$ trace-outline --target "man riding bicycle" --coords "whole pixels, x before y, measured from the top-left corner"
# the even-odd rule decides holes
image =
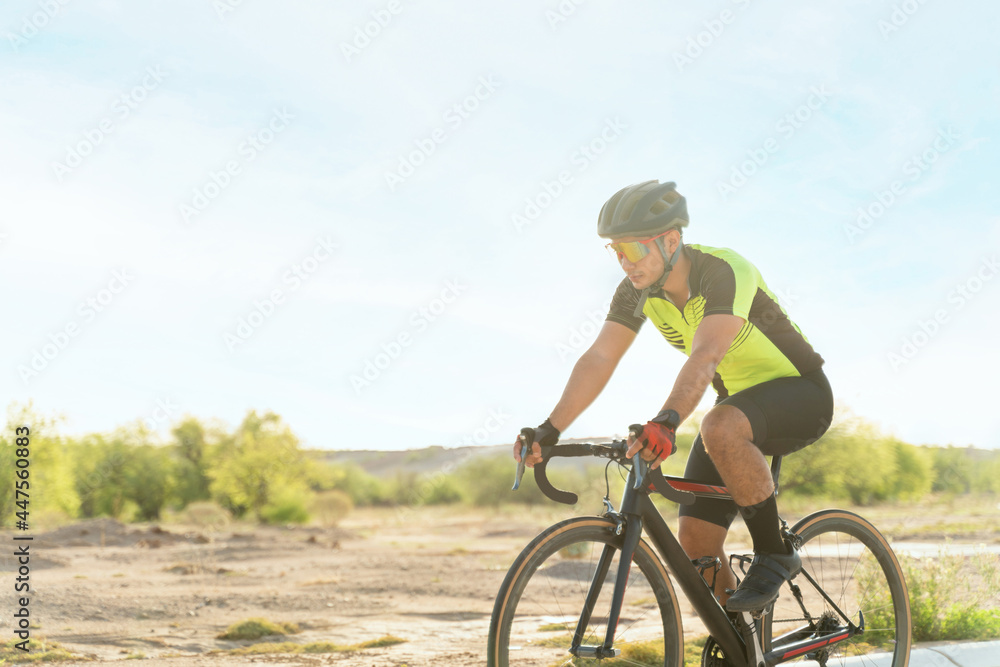
[[[713,484],[725,484],[734,500],[702,498],[680,508],[678,539],[689,558],[718,557],[722,567],[715,578],[715,593],[730,612],[761,610],[776,599],[780,586],[802,568],[798,553],[781,537],[772,477],[765,456],[783,455],[799,450],[819,438],[831,424],[833,405],[831,388],[822,369],[823,361],[768,289],[756,267],[732,250],[683,243],[682,230],[689,222],[685,198],[676,191],[675,184],[648,181],[621,189],[601,208],[597,232],[615,253],[626,275],[615,292],[607,319],[594,344],[578,359],[561,398],[547,420],[535,429],[535,441],[524,463],[530,467],[541,461],[540,444],[550,445],[600,394],[646,319],[650,319],[669,344],[688,355],[660,412],[641,428],[641,435],[630,443],[629,456],[638,452],[655,467],[676,451],[676,429],[694,411],[710,383],[719,397],[704,418],[688,459],[684,476]],[[752,537],[755,556],[744,580],[730,597],[736,581],[723,548],[727,531],[737,513],[742,515]],[[520,462],[519,443],[514,446],[514,458]]]

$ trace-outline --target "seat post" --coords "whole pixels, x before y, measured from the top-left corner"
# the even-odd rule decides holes
[[[773,456],[770,467],[774,486],[774,494],[777,495],[779,490],[779,475],[780,473],[782,456],[779,455]]]

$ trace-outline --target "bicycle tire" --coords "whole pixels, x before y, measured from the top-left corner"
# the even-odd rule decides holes
[[[912,643],[912,631],[908,593],[900,566],[889,544],[873,525],[859,515],[841,510],[825,510],[805,517],[790,530],[803,539],[799,551],[804,567],[833,601],[855,623],[859,622],[859,611],[864,614],[865,628],[864,633],[817,650],[824,651],[828,665],[869,665],[907,667]],[[762,633],[765,652],[789,643],[791,638],[781,642],[776,639],[808,624],[788,585],[784,585],[779,599],[763,619]],[[844,623],[834,619],[835,611],[800,574],[794,581],[801,591],[806,609],[813,618],[820,620],[812,633],[801,633],[793,639],[816,638],[836,635],[835,627]],[[816,653],[790,651],[785,661],[817,660]]]
[[[615,532],[616,523],[607,517],[574,517],[554,525],[544,531],[523,550],[511,566],[497,596],[489,630],[487,665],[491,667],[561,666],[561,660],[572,658],[568,651],[598,560],[606,545],[613,547],[614,560],[607,574],[583,642],[586,646],[603,644],[622,540]],[[680,667],[683,663],[683,633],[677,598],[663,565],[651,547],[641,539],[634,552],[633,564],[638,566],[638,573],[632,567],[613,646],[623,652],[618,658],[596,660],[573,658],[572,665],[655,665],[661,667]]]

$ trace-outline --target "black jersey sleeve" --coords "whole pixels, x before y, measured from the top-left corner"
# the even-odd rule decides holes
[[[751,306],[757,290],[758,274],[754,266],[742,257],[730,251],[723,251],[716,255],[702,254],[700,260],[703,264],[700,272],[701,278],[699,290],[705,297],[704,315],[721,314],[735,315],[748,320]]]
[[[636,289],[626,276],[617,288],[611,302],[609,313],[606,320],[616,322],[625,326],[637,333],[647,317],[640,311],[636,314],[640,299],[641,292]]]

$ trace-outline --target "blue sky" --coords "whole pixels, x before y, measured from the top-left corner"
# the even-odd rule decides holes
[[[40,412],[63,415],[65,433],[103,431],[142,418],[161,430],[186,413],[236,424],[249,408],[280,412],[310,448],[386,448],[510,442],[520,426],[541,422],[556,402],[575,359],[592,339],[621,273],[594,232],[602,202],[624,185],[650,179],[676,180],[692,215],[687,241],[732,248],[752,261],[824,358],[838,402],[910,442],[1000,447],[1000,415],[989,407],[1000,367],[994,345],[1000,300],[1000,232],[994,183],[1000,95],[994,34],[1000,7],[990,3],[846,2],[834,6],[731,0],[678,7],[660,3],[518,2],[482,6],[456,2],[271,3],[237,0],[124,3],[101,0],[8,1],[0,12],[0,199],[0,262],[6,297],[4,404],[31,399]],[[643,331],[604,393],[565,435],[611,435],[656,413],[684,359],[651,330]]]

